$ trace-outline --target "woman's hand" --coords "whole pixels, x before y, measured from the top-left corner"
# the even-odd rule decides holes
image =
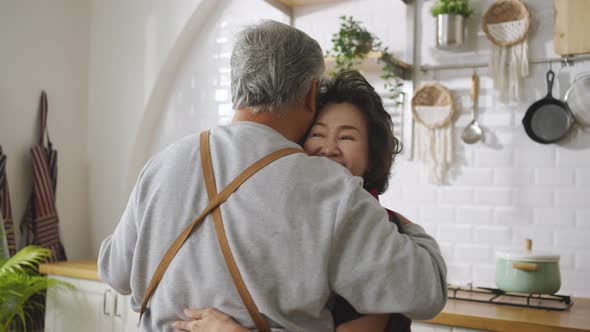
[[[175,321],[173,325],[175,329],[183,331],[198,332],[243,332],[250,331],[235,322],[231,317],[216,309],[212,308],[205,309],[185,309],[184,312],[187,317],[189,317],[189,320],[185,320]]]

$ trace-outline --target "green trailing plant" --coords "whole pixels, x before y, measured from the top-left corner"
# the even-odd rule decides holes
[[[334,56],[336,63],[336,70],[330,74],[334,75],[339,72],[352,69],[357,65],[361,63],[366,56],[373,48],[373,44],[375,37],[362,26],[360,22],[356,21],[351,17],[341,16],[340,30],[332,36],[333,48],[327,52],[327,56]]]
[[[34,310],[42,310],[44,305],[33,299],[34,295],[41,294],[49,288],[57,286],[63,286],[71,288],[70,284],[39,274],[38,269],[39,264],[45,262],[51,255],[51,250],[44,248],[30,245],[17,252],[13,257],[6,259],[0,259],[0,332],[8,331],[18,325],[19,330],[26,330],[27,326],[30,321],[29,313]]]
[[[403,83],[400,79],[408,79],[411,74],[410,69],[404,64],[395,58],[388,48],[383,46],[381,41],[364,27],[360,21],[357,21],[350,16],[340,16],[341,21],[339,31],[333,34],[331,40],[333,44],[332,49],[327,51],[327,56],[335,57],[335,69],[329,73],[332,76],[344,71],[353,69],[363,61],[372,50],[381,54],[378,60],[383,65],[380,77],[385,80],[385,88],[390,98],[395,101],[397,106],[402,103],[398,100],[402,92]]]
[[[468,0],[436,0],[436,1],[431,8],[431,15],[436,16],[443,14],[456,15],[460,15],[465,17],[469,17],[473,14],[474,10],[470,5]]]

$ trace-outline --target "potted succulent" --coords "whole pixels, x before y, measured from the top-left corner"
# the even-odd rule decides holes
[[[31,312],[36,311],[43,310],[44,304],[39,301],[38,295],[42,295],[49,287],[60,286],[64,286],[71,287],[71,285],[45,276],[38,273],[38,265],[51,256],[51,250],[33,245],[24,248],[17,252],[13,257],[5,259],[0,257],[0,331],[26,331],[29,324],[29,316]]]
[[[385,87],[389,94],[389,97],[394,100],[399,104],[399,98],[402,93],[401,89],[403,85],[399,79],[410,79],[411,75],[411,67],[397,60],[387,47],[383,47],[381,41],[364,27],[362,26],[361,22],[354,20],[353,17],[341,16],[341,23],[339,31],[333,34],[332,38],[333,46],[331,50],[327,51],[327,56],[333,56],[336,62],[335,69],[328,74],[334,75],[342,71],[349,70],[359,65],[367,56],[371,51],[379,52],[380,56],[378,61],[383,64],[381,78],[385,79]]]
[[[465,28],[465,19],[469,17],[473,14],[473,9],[470,5],[468,0],[436,0],[436,1],[431,8],[431,14],[435,17],[436,35],[436,43],[437,47],[445,49],[458,47],[464,44]]]

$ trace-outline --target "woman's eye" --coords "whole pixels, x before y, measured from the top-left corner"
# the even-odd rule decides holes
[[[341,136],[340,139],[343,140],[354,140],[354,137],[350,136]]]
[[[320,133],[312,133],[311,132],[310,137],[322,137],[324,136]]]

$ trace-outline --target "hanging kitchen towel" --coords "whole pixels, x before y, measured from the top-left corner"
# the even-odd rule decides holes
[[[519,0],[498,0],[489,7],[483,17],[482,27],[487,37],[491,41],[490,74],[494,83],[494,87],[498,92],[499,100],[504,103],[520,100],[523,92],[523,78],[529,75],[527,38],[530,30],[531,16],[525,4]]]
[[[38,144],[32,148],[33,175],[33,192],[29,198],[24,217],[21,223],[21,237],[24,241],[23,246],[32,244],[44,247],[52,250],[52,255],[49,261],[62,261],[67,259],[64,248],[59,237],[59,220],[55,204],[55,199],[57,179],[57,152],[52,146],[47,128],[47,119],[48,109],[46,93],[43,91],[40,98],[39,111],[40,109],[40,131]]]
[[[0,244],[3,256],[12,257],[16,252],[16,244],[14,226],[12,219],[12,213],[10,201],[10,196],[7,178],[6,164],[7,158],[3,153],[2,147],[0,145],[0,224]]]

